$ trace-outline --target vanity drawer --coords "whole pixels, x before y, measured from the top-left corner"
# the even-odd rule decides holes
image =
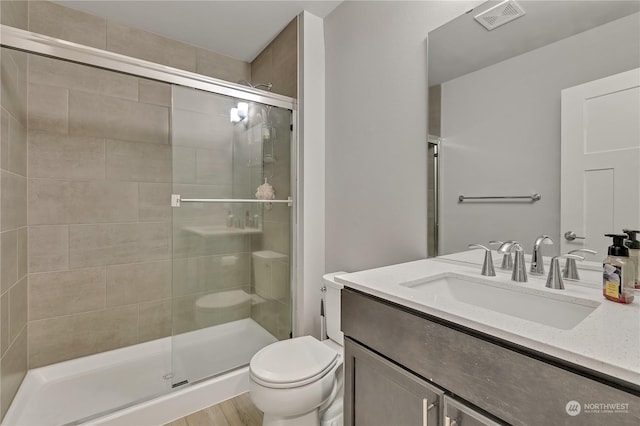
[[[558,424],[579,426],[610,424],[636,426],[640,423],[640,398],[636,389],[623,390],[558,366],[503,345],[498,340],[488,341],[459,329],[451,328],[441,321],[382,300],[345,288],[342,292],[342,325],[345,335],[482,409],[514,425],[545,425]],[[619,404],[620,412],[602,412],[602,406],[588,406],[594,409],[600,407],[601,412],[586,412],[584,404]],[[571,401],[577,401],[583,411],[577,415],[566,407],[576,405]]]

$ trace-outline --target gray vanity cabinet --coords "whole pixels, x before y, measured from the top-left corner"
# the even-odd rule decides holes
[[[443,320],[345,287],[342,291],[341,325],[345,335],[345,426],[377,426],[422,425],[422,399],[441,388],[446,396],[438,406],[440,422],[431,423],[432,417],[428,417],[429,425],[463,426],[507,424],[518,426],[558,425],[575,426],[640,426],[640,385],[621,381],[486,335]]]
[[[374,426],[436,426],[440,424],[443,391],[361,346],[349,339],[345,339],[345,371],[350,372],[349,377],[345,377],[345,401],[344,422],[345,426],[361,425]]]
[[[444,426],[500,426],[499,424],[474,410],[450,397],[445,395],[443,398],[443,408]]]

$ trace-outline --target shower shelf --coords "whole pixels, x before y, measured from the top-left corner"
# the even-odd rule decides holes
[[[202,237],[229,236],[254,235],[263,233],[261,228],[231,228],[216,226],[189,226],[182,228],[184,231]]]

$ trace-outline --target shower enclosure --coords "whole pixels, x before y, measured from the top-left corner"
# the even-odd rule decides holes
[[[28,374],[6,418],[21,424],[60,424],[75,423],[179,389],[247,365],[252,355],[266,345],[291,336],[293,231],[292,224],[295,174],[294,99],[68,43],[61,43],[18,30],[3,28],[2,53],[3,122],[7,102],[23,97],[25,129],[28,146],[26,182],[25,198],[29,247],[28,260],[28,369],[47,368],[52,381],[39,385],[41,376]],[[275,200],[256,200],[256,191],[261,184],[275,189]]]

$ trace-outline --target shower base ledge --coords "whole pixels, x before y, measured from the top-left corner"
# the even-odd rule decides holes
[[[278,340],[252,320],[247,318],[240,320],[179,335],[156,340],[29,370],[1,424],[10,426],[111,425],[132,426],[155,426],[165,424],[248,391],[249,381],[248,363],[251,356],[261,348]],[[171,381],[162,376],[173,369],[179,377],[201,377],[214,366],[218,367],[215,371],[228,371],[219,375],[171,390]],[[172,348],[180,351],[172,356]]]

